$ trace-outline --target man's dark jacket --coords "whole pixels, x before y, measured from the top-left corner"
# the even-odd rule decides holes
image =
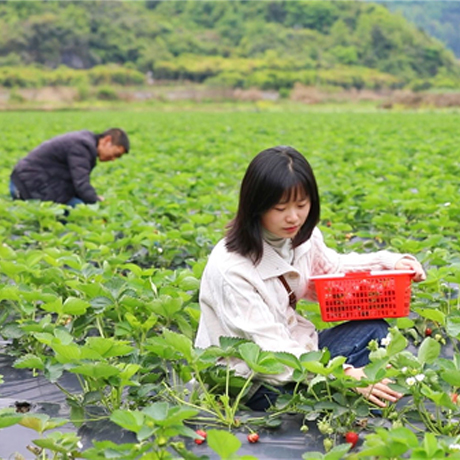
[[[97,193],[90,183],[90,173],[96,164],[97,156],[97,146],[98,140],[96,135],[89,131],[77,131],[58,136],[43,143],[31,151],[25,158],[21,159],[15,167],[11,176],[12,181],[19,191],[21,199],[35,199],[60,203],[66,203],[75,196],[86,203],[93,203],[98,201]]]

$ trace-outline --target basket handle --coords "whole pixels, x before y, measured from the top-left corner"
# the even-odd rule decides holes
[[[369,276],[374,273],[376,273],[369,270],[361,270],[363,271],[353,272],[347,272],[343,275],[347,278],[361,278],[364,276]],[[416,272],[412,270],[401,270],[402,273],[410,274],[411,279],[415,276]],[[379,272],[379,274],[384,274],[384,270],[383,272]],[[398,270],[397,271],[393,271],[393,273],[397,272]]]
[[[362,278],[363,276],[367,276],[371,275],[371,271],[369,270],[363,270],[365,271],[353,272],[346,272],[344,275],[345,277],[350,278]]]

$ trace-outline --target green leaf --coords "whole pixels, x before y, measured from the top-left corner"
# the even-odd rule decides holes
[[[315,374],[321,375],[324,376],[328,375],[330,372],[328,369],[323,366],[320,362],[316,361],[305,361],[307,362],[302,362],[302,365],[304,369]]]
[[[423,444],[428,457],[429,458],[436,458],[435,455],[438,449],[437,439],[433,433],[425,433]]]
[[[331,373],[337,369],[341,369],[343,368],[343,364],[345,363],[347,358],[343,356],[336,356],[328,362],[327,367],[327,368]]]
[[[17,258],[16,252],[10,247],[5,243],[1,244],[0,245],[0,258],[5,259],[16,260]]]
[[[200,282],[197,278],[190,276],[188,276],[181,280],[180,283],[179,287],[185,291],[197,290],[200,286]]]
[[[56,383],[62,375],[64,370],[64,365],[59,363],[53,362],[46,362],[44,372],[43,372],[45,377],[52,383]]]
[[[441,378],[446,382],[455,387],[456,387],[460,386],[460,370],[449,370],[440,373]]]
[[[460,316],[450,316],[447,321],[446,330],[446,331],[449,336],[458,340],[460,340]]]
[[[249,364],[253,364],[257,363],[259,358],[260,352],[261,351],[259,346],[254,343],[244,343],[239,346],[238,349],[243,359]]]
[[[374,361],[365,366],[364,371],[366,375],[368,381],[372,383],[377,383],[385,377],[386,373],[386,367],[388,363],[388,359],[382,359],[384,360]]]
[[[341,460],[350,449],[351,448],[351,444],[347,443],[343,444],[340,444],[334,447],[324,456],[324,460]]]
[[[7,408],[5,409],[0,409],[0,429],[9,427],[18,423],[22,420],[23,416],[22,414],[18,414],[14,409]]]
[[[148,304],[152,311],[157,314],[167,318],[171,318],[178,312],[182,309],[183,301],[181,298],[175,297],[175,298],[166,295],[162,295],[159,299],[154,300]]]
[[[70,419],[74,425],[78,428],[82,426],[85,420],[85,412],[83,407],[81,406],[75,405],[71,405],[70,410]]]
[[[37,439],[33,441],[35,445],[44,449],[48,449],[54,452],[58,452],[62,454],[67,454],[68,452],[68,448],[60,445],[54,440],[52,439]]]
[[[73,367],[69,372],[82,375],[96,379],[108,379],[108,378],[119,374],[120,372],[116,367],[105,363],[92,363],[90,364],[86,364],[79,366]]]
[[[137,439],[141,442],[151,437],[157,428],[154,426],[148,426],[144,425],[137,433]]]
[[[244,339],[233,337],[222,336],[220,337],[219,338],[219,345],[222,350],[226,351],[230,351],[231,353],[235,352],[242,343],[247,343],[248,341]]]
[[[301,363],[312,361],[316,361],[320,362],[324,353],[321,351],[312,351],[302,354],[299,359]]]
[[[426,319],[433,321],[442,325],[446,325],[446,317],[444,313],[442,311],[433,309],[425,308],[414,308],[414,312],[415,311],[421,316]]]
[[[63,364],[67,363],[78,362],[81,357],[81,350],[76,344],[72,344],[64,345],[58,343],[54,343],[51,345],[56,354],[56,358],[59,362]]]
[[[441,351],[441,347],[440,343],[430,337],[426,337],[420,346],[418,353],[418,360],[422,365],[427,364],[432,364],[438,357]]]
[[[183,335],[171,331],[166,328],[163,332],[163,336],[168,344],[174,349],[182,354],[189,363],[193,360],[193,344],[191,340]]]
[[[140,365],[136,364],[127,364],[121,363],[117,365],[119,367],[121,371],[119,377],[124,381],[129,381],[137,372],[141,367]]]
[[[108,358],[120,356],[124,356],[132,352],[135,349],[126,341],[118,341],[112,338],[94,337],[89,337],[86,342],[85,346],[83,348],[84,351],[93,351],[97,353],[104,358]]]
[[[405,338],[401,332],[395,329],[391,329],[391,340],[388,346],[387,347],[387,355],[389,356],[393,356],[398,353],[406,349],[407,345],[407,339]]]
[[[141,277],[142,273],[143,273],[143,269],[137,265],[133,263],[126,263],[128,264],[123,264],[119,267],[126,270],[130,270],[136,277]]]
[[[3,260],[4,261],[0,261],[0,271],[9,277],[14,278],[16,274],[17,275],[25,271],[27,271],[27,267],[21,264],[17,264],[14,262]]]
[[[113,412],[110,417],[111,421],[125,429],[132,432],[137,433],[143,428],[144,424],[145,417],[143,413],[138,411],[119,410],[119,409]]]
[[[64,314],[63,313],[63,308],[62,299],[59,297],[54,300],[41,305],[40,307],[41,309],[51,313],[56,313],[60,315]]]
[[[51,419],[48,415],[44,414],[28,414],[23,416],[20,422],[20,425],[34,430],[39,433],[42,433],[48,430],[53,429],[68,423],[68,421],[64,419]]]
[[[19,300],[18,290],[18,286],[3,286],[0,290],[0,300]]]
[[[307,452],[302,455],[302,459],[305,460],[324,460],[325,456],[320,452],[313,451],[311,452]]]
[[[73,341],[73,336],[65,329],[61,327],[54,329],[54,336],[58,339],[61,344],[66,345],[71,344]]]
[[[230,432],[222,430],[218,430],[212,429],[207,432],[207,436],[206,440],[210,448],[220,456],[222,460],[229,459],[231,455],[235,454],[242,445],[238,438]]]
[[[125,317],[131,327],[139,329],[142,328],[142,324],[141,321],[136,318],[132,313],[128,312],[125,315]]]
[[[38,356],[32,354],[28,354],[23,357],[17,359],[14,363],[13,367],[19,369],[29,368],[30,369],[36,369],[43,370],[44,368],[44,364],[42,358]]]
[[[442,391],[435,391],[427,386],[423,386],[421,390],[422,394],[428,398],[436,404],[436,406],[445,407],[449,409],[454,411],[458,409],[456,405],[452,401],[450,397],[446,392]]]
[[[315,385],[320,384],[318,383],[326,382],[327,380],[325,376],[319,375],[315,375],[310,381],[308,385],[309,390],[310,389],[313,389]]]
[[[62,310],[64,314],[73,315],[81,315],[85,314],[89,306],[90,306],[89,302],[74,297],[70,297],[65,300]]]
[[[279,360],[279,362],[293,369],[297,370],[302,371],[302,366],[298,358],[294,355],[290,353],[284,352],[276,352],[274,353],[275,357]]]
[[[58,262],[62,265],[67,265],[72,268],[76,270],[81,270],[83,266],[83,264],[81,260],[78,256],[74,255],[68,255],[70,256],[59,257]]]
[[[91,307],[95,310],[96,313],[100,314],[104,312],[105,310],[114,305],[114,303],[113,299],[111,299],[105,296],[97,296],[99,297],[94,297],[90,302]]]
[[[4,326],[1,330],[2,336],[5,338],[14,339],[18,339],[24,336],[25,334],[17,323],[9,323]]]
[[[176,427],[182,424],[184,420],[191,419],[199,413],[197,409],[187,408],[189,407],[183,407],[173,406],[168,409],[168,414],[166,418],[162,421],[157,419],[156,422],[158,425],[165,426]]]
[[[169,407],[168,403],[164,402],[157,402],[143,409],[143,413],[144,413],[156,421],[160,421],[164,420],[168,417]]]
[[[408,329],[414,326],[414,324],[415,324],[413,320],[407,317],[402,317],[404,318],[397,318],[396,321],[397,328],[401,330],[402,329]]]

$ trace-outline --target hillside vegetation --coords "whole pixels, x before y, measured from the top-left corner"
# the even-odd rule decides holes
[[[0,41],[0,84],[7,87],[52,84],[75,84],[84,81],[94,82],[81,70],[103,65],[116,64],[129,69],[132,73],[122,80],[124,84],[139,80],[141,73],[151,72],[152,78],[164,80],[185,80],[232,87],[258,87],[264,89],[291,88],[296,81],[308,85],[327,85],[359,88],[399,88],[405,86],[457,86],[460,78],[460,67],[451,51],[409,23],[399,14],[394,14],[382,5],[356,2],[292,2],[288,1],[250,2],[229,1],[223,2],[192,1],[172,2],[22,2],[6,1],[0,4],[0,28],[3,32]],[[31,65],[43,67],[42,73],[28,76],[26,71],[17,68]],[[48,70],[61,66],[79,70],[60,69],[60,77],[57,81]]]
[[[388,2],[384,4],[392,11],[400,12],[406,18],[430,35],[440,40],[449,48],[454,51],[456,56],[460,58],[460,30],[458,26],[460,22],[460,3],[451,1],[441,1],[436,1],[425,2],[417,1],[402,1]]]

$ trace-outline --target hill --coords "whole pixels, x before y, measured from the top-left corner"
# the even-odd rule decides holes
[[[151,73],[154,79],[185,80],[235,87],[258,87],[264,89],[291,88],[296,81],[309,85],[327,85],[361,88],[395,88],[423,83],[429,86],[458,86],[460,67],[452,52],[411,24],[399,14],[394,14],[382,5],[357,2],[301,2],[279,1],[249,2],[232,1],[220,2],[195,1],[97,2],[27,2],[3,1],[0,5],[0,28],[3,32],[0,42],[0,84],[7,86],[30,86],[49,83],[46,69],[66,66],[72,69],[89,69],[99,65],[117,64],[134,71]],[[15,79],[11,66],[40,66],[44,75]],[[77,74],[60,69],[60,81],[75,83]]]
[[[460,2],[442,1],[437,1],[424,2],[410,1],[398,1],[384,3],[392,11],[399,12],[406,18],[428,34],[438,39],[454,52],[457,57],[460,57],[460,30],[458,26],[460,23]]]

